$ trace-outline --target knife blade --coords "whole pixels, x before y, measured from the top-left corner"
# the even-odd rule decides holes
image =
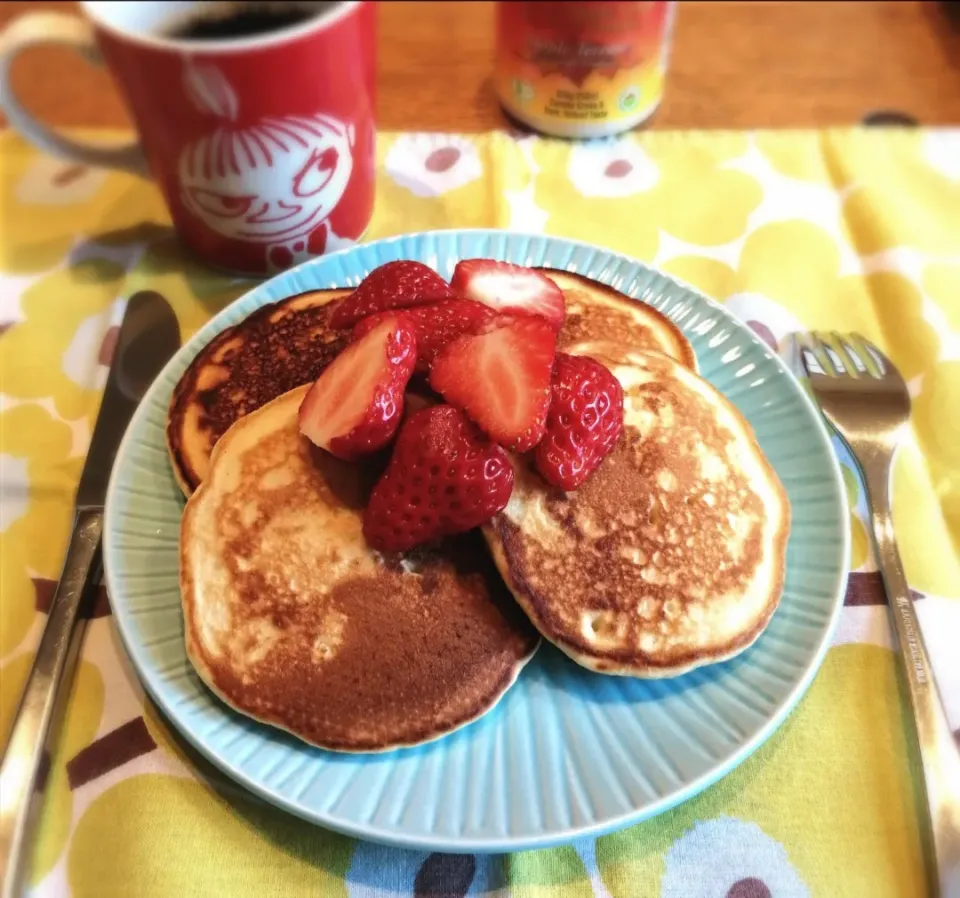
[[[75,496],[75,516],[64,565],[32,667],[26,681],[0,766],[0,894],[5,898],[18,898],[25,882],[31,830],[46,780],[46,771],[64,707],[59,695],[67,693],[79,649],[79,639],[73,640],[79,608],[100,569],[100,543],[107,486],[120,441],[143,394],[180,345],[179,324],[167,300],[155,291],[142,291],[131,296],[125,310],[88,453]]]
[[[86,463],[83,469],[76,494],[76,508],[102,508],[117,449],[133,413],[144,393],[180,344],[179,326],[175,314],[165,298],[153,291],[142,291],[131,296],[125,312],[91,440]]]

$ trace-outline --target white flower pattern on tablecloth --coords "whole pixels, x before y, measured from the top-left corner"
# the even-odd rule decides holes
[[[649,190],[657,183],[659,176],[658,168],[639,144],[622,140],[575,145],[569,154],[568,175],[575,188],[584,196],[610,198],[626,197]]]
[[[956,650],[957,635],[960,631],[960,603],[954,598],[926,594],[921,602],[916,602],[915,606],[925,640],[948,721],[953,730],[960,730],[960,666],[952,663]]]
[[[107,170],[64,161],[43,155],[37,155],[20,179],[15,190],[18,202],[34,205],[61,205],[86,202],[92,198],[104,183],[108,174]]]
[[[776,302],[759,293],[737,293],[729,297],[724,303],[725,307],[751,328],[775,352],[782,348],[782,342],[789,333],[805,330],[802,322]]]
[[[27,512],[29,501],[27,493],[29,481],[27,460],[4,453],[0,453],[0,488],[2,492],[3,499],[0,503],[0,534],[4,531]]]
[[[535,233],[542,233],[550,214],[536,202],[536,193],[535,189],[536,177],[541,170],[533,152],[536,139],[529,136],[517,136],[514,141],[526,168],[526,176],[524,186],[515,188],[504,187],[504,196],[510,212],[507,227],[512,230],[518,230]]]
[[[748,220],[748,232],[754,232],[767,224],[800,220],[814,224],[830,235],[840,253],[840,274],[854,274],[860,272],[858,257],[848,238],[843,213],[844,192],[829,184],[822,184],[789,176],[778,170],[757,146],[756,138],[752,138],[748,149],[742,156],[724,163],[723,168],[746,173],[755,179],[763,189],[761,202],[750,214]]]
[[[21,306],[21,297],[25,291],[42,278],[44,274],[11,275],[5,274],[0,279],[0,337],[8,329],[24,319],[25,315]]]
[[[953,128],[928,132],[924,138],[924,154],[927,162],[944,175],[952,180],[960,180],[960,128]]]
[[[80,323],[62,358],[63,371],[73,382],[82,387],[100,389],[105,385],[109,365],[118,332],[117,325],[111,327],[112,311],[108,309],[101,313],[91,315]],[[91,347],[97,347],[97,352],[91,352]]]
[[[458,135],[404,134],[396,138],[387,153],[385,163],[386,172],[393,180],[419,197],[433,197],[442,195],[472,182],[482,176],[482,164],[473,142]]]
[[[729,817],[700,822],[673,843],[666,855],[660,898],[810,898],[810,892],[789,860],[783,845],[764,833],[758,825]]]

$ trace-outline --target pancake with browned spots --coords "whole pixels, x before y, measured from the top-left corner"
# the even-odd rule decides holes
[[[697,370],[695,355],[692,346],[675,324],[651,305],[633,299],[611,287],[578,274],[554,269],[542,268],[543,272],[563,290],[566,307],[566,318],[558,339],[558,348],[566,352],[576,352],[617,364],[624,350],[657,351],[671,356],[692,370]]]
[[[445,542],[435,550],[385,557],[368,548],[362,534],[362,512],[377,473],[376,465],[345,464],[314,448],[297,430],[297,411],[307,386],[280,397],[241,419],[217,443],[206,478],[186,504],[181,527],[180,576],[187,653],[200,676],[217,695],[241,713],[292,733],[308,743],[337,751],[378,751],[428,741],[455,730],[489,711],[514,681],[536,648],[539,638],[502,583],[478,532]]]
[[[607,673],[647,677],[670,676],[739,654],[759,636],[778,605],[784,576],[790,510],[785,490],[754,439],[751,427],[735,408],[706,381],[676,361],[658,353],[633,353],[624,348],[612,369],[624,388],[625,431],[614,450],[578,490],[568,493],[548,487],[527,461],[515,460],[516,484],[509,505],[483,529],[500,572],[538,630],[581,665]]]
[[[175,387],[168,414],[167,445],[175,475],[184,493],[189,496],[204,478],[215,443],[237,419],[294,388],[314,380],[345,345],[349,335],[329,327],[330,301],[349,294],[351,290],[323,290],[300,294],[261,308],[236,325],[222,332],[198,353]]]

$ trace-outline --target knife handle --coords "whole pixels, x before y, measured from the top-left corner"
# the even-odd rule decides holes
[[[97,569],[103,518],[102,509],[82,509],[77,512],[60,580],[55,592],[33,665],[28,676],[0,766],[0,897],[19,898],[23,891],[30,854],[31,829],[45,784],[66,695],[58,702],[61,683],[70,677],[77,652],[71,652],[72,636],[83,596]]]

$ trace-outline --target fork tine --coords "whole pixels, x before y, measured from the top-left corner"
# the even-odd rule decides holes
[[[839,358],[831,354],[829,343],[829,339],[830,335],[824,332],[814,331],[809,335],[813,344],[813,350],[819,363],[824,373],[832,377],[838,376],[838,366]]]
[[[890,370],[897,370],[890,360],[877,346],[857,332],[850,335],[851,339],[858,342],[863,352],[864,363],[875,377],[883,377]]]
[[[796,358],[800,363],[807,376],[824,373],[822,366],[816,354],[816,344],[812,333],[795,332],[793,336]]]
[[[842,336],[835,332],[818,332],[817,336],[823,345],[823,351],[831,363],[833,376],[848,376],[855,379],[860,376],[859,369],[844,344]]]
[[[848,343],[843,334],[835,332],[830,335],[830,346],[838,356],[846,373],[853,378],[860,378],[866,369],[852,346]]]
[[[874,353],[874,347],[858,333],[854,332],[841,336],[862,373],[875,378],[880,378],[883,373],[883,369]]]

